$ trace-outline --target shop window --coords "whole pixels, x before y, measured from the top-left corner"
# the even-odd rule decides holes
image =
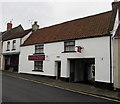
[[[75,41],[67,41],[69,42],[64,42],[64,51],[67,52],[74,52],[75,50]]]
[[[7,50],[5,51],[10,51],[10,42],[8,40],[7,45]]]
[[[16,40],[13,40],[13,43],[12,50],[15,50],[16,49],[15,44],[16,44]]]
[[[34,70],[32,71],[39,71],[43,72],[43,61],[34,61]]]
[[[43,53],[44,47],[44,45],[36,45],[35,48],[35,52],[36,54]]]

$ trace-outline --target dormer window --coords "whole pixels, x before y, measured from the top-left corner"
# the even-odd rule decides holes
[[[16,44],[16,40],[13,40],[12,49],[13,50],[15,50],[16,49],[15,44]]]
[[[7,50],[5,51],[10,51],[10,42],[8,40],[7,45]]]
[[[44,53],[43,51],[44,49],[44,45],[43,44],[41,45],[36,45],[35,48],[35,54]]]

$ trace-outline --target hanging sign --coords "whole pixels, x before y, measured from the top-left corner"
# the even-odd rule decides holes
[[[81,53],[81,50],[85,48],[80,46],[75,46],[77,47],[77,52]]]

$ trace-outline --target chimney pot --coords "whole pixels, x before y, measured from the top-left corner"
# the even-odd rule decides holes
[[[7,23],[7,30],[13,29],[12,28],[12,21],[9,22],[11,23]]]
[[[120,7],[120,1],[118,1],[114,0],[116,1],[112,2],[112,8],[115,9]]]
[[[37,21],[35,21],[34,24],[37,24]]]
[[[38,29],[39,29],[39,24],[38,26],[37,21],[34,21],[34,24],[32,26],[32,30],[35,31]]]
[[[120,20],[120,1],[116,0],[113,1],[115,2],[112,2],[112,9],[115,10],[117,9],[119,18],[119,22]]]

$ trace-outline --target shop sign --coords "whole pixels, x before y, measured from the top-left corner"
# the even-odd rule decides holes
[[[45,55],[29,55],[28,58],[28,60],[45,60]]]

